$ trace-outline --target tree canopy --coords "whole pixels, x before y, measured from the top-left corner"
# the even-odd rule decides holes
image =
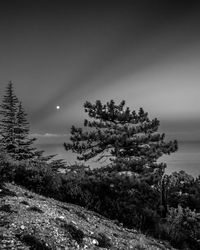
[[[129,107],[125,107],[125,101],[123,101],[118,105],[112,100],[103,105],[99,100],[94,104],[85,101],[84,108],[90,119],[85,119],[84,123],[85,129],[72,126],[71,131],[70,143],[64,143],[65,150],[71,150],[79,155],[77,159],[86,161],[92,158],[96,158],[100,161],[107,159],[117,162],[126,162],[126,166],[131,165],[139,168],[140,170],[145,167],[147,169],[153,166],[157,169],[156,160],[164,154],[169,154],[177,150],[177,140],[165,142],[165,133],[158,133],[158,129],[160,124],[157,118],[153,119],[149,118],[148,114],[141,107],[137,113],[135,110],[131,111]],[[164,168],[164,165],[159,165],[160,167]]]

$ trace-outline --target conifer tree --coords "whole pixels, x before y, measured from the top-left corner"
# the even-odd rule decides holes
[[[14,133],[15,131],[15,138],[17,146],[16,155],[15,154],[15,159],[20,160],[32,159],[34,157],[35,153],[35,148],[32,148],[33,142],[37,139],[35,138],[30,138],[30,131],[29,124],[26,117],[27,117],[27,115],[24,110],[21,102],[19,102],[18,107],[18,109],[16,115],[16,123]]]
[[[0,122],[0,144],[5,153],[9,154],[13,158],[17,160],[21,160],[32,159],[35,157],[36,153],[35,148],[31,147],[33,143],[36,139],[29,137],[29,124],[26,117],[27,115],[24,110],[21,103],[16,96],[14,92],[13,84],[10,80],[6,88],[5,95],[3,96],[2,103],[0,106],[0,113],[1,117]]]
[[[37,138],[30,138],[30,132],[29,123],[27,120],[27,115],[21,103],[16,96],[14,92],[13,84],[10,80],[6,88],[5,94],[3,97],[2,103],[0,106],[0,113],[1,117],[0,122],[0,146],[4,152],[10,155],[13,159],[20,160],[27,160],[45,163],[53,158],[56,155],[43,156],[44,151],[39,151],[35,148],[32,147],[34,142]]]
[[[5,152],[9,153],[12,156],[14,156],[16,152],[17,146],[16,138],[15,133],[16,121],[16,117],[18,101],[13,89],[13,85],[11,81],[10,81],[7,86],[5,94],[3,97],[2,103],[0,106],[1,110],[0,111],[1,118],[0,125],[0,132],[1,138],[0,142],[1,146]]]
[[[87,161],[89,159],[98,157],[97,161],[100,161],[108,158],[109,160],[114,161],[115,168],[119,171],[131,171],[152,182],[152,178],[159,181],[165,169],[166,165],[161,163],[159,164],[155,161],[164,154],[169,154],[177,150],[177,141],[164,142],[165,135],[157,132],[159,126],[159,122],[156,118],[151,120],[149,119],[147,111],[146,113],[141,107],[138,112],[134,111],[131,111],[129,107],[125,107],[125,101],[123,101],[118,105],[112,100],[103,105],[100,100],[93,104],[87,102],[84,104],[85,112],[88,113],[90,120],[84,120],[84,126],[88,128],[84,132],[82,128],[77,128],[73,125],[71,131],[70,143],[64,143],[65,149],[79,154],[78,159]]]

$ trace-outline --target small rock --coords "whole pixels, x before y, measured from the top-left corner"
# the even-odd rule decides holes
[[[63,216],[59,216],[59,219],[64,220],[66,218]]]
[[[92,242],[92,244],[97,245],[99,245],[99,242],[95,239],[93,239]]]
[[[20,227],[23,231],[25,228],[25,226],[23,225]]]

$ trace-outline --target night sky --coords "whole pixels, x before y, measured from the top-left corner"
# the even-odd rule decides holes
[[[86,100],[94,102],[99,99],[104,102],[113,99],[118,102],[124,99],[131,109],[142,107],[149,112],[151,118],[157,117],[161,122],[161,130],[167,134],[170,138],[188,140],[200,139],[200,23],[200,6],[194,1],[116,1],[72,1],[38,1],[19,1],[1,1],[0,6],[0,95],[2,96],[9,80],[13,81],[16,94],[22,102],[28,115],[32,133],[43,134],[68,134],[72,124],[81,125],[85,116],[83,109],[83,104]],[[58,104],[61,109],[55,109]]]

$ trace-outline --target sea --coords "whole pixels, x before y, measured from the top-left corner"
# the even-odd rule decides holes
[[[178,147],[179,145],[178,151],[169,155],[165,155],[161,157],[158,161],[158,162],[162,162],[167,164],[166,173],[170,174],[170,173],[183,170],[189,174],[195,177],[199,176],[200,174],[200,141],[184,141],[180,142],[179,140]],[[76,158],[77,156],[78,155],[66,151],[62,143],[41,143],[35,146],[40,150],[44,150],[46,155],[56,154],[55,160],[56,159],[63,159],[70,165],[75,164],[73,163],[78,162]],[[89,161],[85,164],[93,167],[97,167],[101,166],[100,164],[94,161]]]

